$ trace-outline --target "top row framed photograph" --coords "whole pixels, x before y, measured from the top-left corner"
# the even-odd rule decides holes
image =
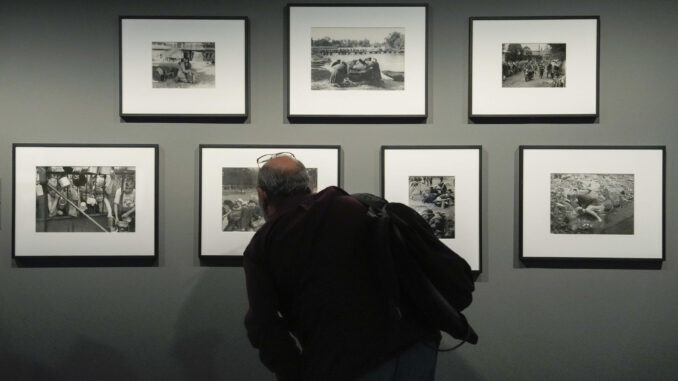
[[[248,113],[248,18],[242,17],[175,17],[121,16],[119,20],[120,26],[120,117],[127,121],[207,121],[211,119],[221,121],[246,121]]]
[[[363,121],[376,120],[408,121],[425,120],[427,116],[427,20],[428,6],[424,4],[384,5],[326,4],[292,4],[287,7],[288,44],[287,48],[288,60],[288,120],[293,121],[330,121],[334,119]]]
[[[548,17],[476,17],[470,19],[469,74],[469,119],[478,122],[528,122],[532,121],[573,122],[593,122],[599,117],[599,42],[600,20],[598,16]]]

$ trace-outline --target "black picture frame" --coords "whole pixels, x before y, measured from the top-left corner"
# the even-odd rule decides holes
[[[119,114],[121,121],[139,123],[218,123],[244,123],[249,119],[250,109],[250,24],[249,17],[245,16],[154,16],[132,15],[122,15],[118,17],[119,41]],[[245,64],[244,71],[244,105],[245,109],[243,113],[219,113],[197,114],[167,114],[145,113],[124,113],[123,108],[123,28],[122,24],[125,19],[136,20],[144,19],[153,20],[223,20],[244,21],[244,54]]]
[[[336,184],[341,188],[343,176],[342,149],[340,145],[304,145],[292,144],[288,145],[280,144],[200,144],[198,148],[199,152],[198,156],[198,229],[197,246],[198,256],[201,262],[206,265],[242,266],[243,260],[243,255],[203,254],[203,247],[203,184],[204,180],[203,175],[203,151],[206,149],[270,149],[274,150],[285,149],[327,149],[336,150],[337,170],[337,175]]]
[[[33,266],[88,266],[92,265],[119,266],[149,265],[157,262],[159,254],[159,156],[159,144],[98,144],[76,143],[72,144],[50,143],[13,143],[12,148],[12,160],[13,164],[12,175],[12,259],[18,263]],[[39,148],[107,148],[153,149],[153,170],[154,174],[153,181],[154,192],[153,217],[154,221],[153,228],[153,253],[148,255],[17,255],[16,250],[17,217],[16,213],[17,191],[17,175],[16,160],[17,150],[24,147]]]
[[[413,124],[426,123],[429,110],[428,91],[429,41],[429,3],[361,3],[357,4],[347,3],[291,3],[286,5],[284,13],[285,18],[285,69],[285,97],[286,117],[289,122],[302,124],[313,123],[326,123],[335,124],[339,123],[358,124]],[[290,11],[293,7],[410,7],[423,7],[425,11],[425,55],[424,76],[425,80],[424,89],[424,113],[414,115],[393,115],[387,114],[375,115],[367,114],[363,115],[351,114],[325,114],[321,115],[309,114],[292,114],[290,108],[291,99],[290,84]]]
[[[468,118],[471,122],[479,124],[511,124],[520,123],[529,124],[534,123],[581,124],[594,123],[598,121],[600,116],[600,33],[601,24],[599,15],[595,15],[589,16],[547,16],[479,17],[469,17],[469,44],[468,67]],[[519,21],[542,20],[588,20],[586,19],[596,20],[597,25],[595,38],[596,42],[596,46],[595,113],[567,114],[477,114],[473,112],[473,65],[474,21],[499,21],[514,20]]]
[[[519,164],[518,231],[518,257],[520,261],[528,265],[558,263],[565,265],[574,265],[574,267],[585,267],[589,265],[607,266],[614,267],[620,264],[637,264],[641,266],[644,264],[659,265],[666,259],[666,146],[658,145],[640,145],[636,146],[630,145],[626,146],[622,145],[520,145],[519,150]],[[524,226],[525,218],[525,207],[526,203],[524,199],[525,189],[525,152],[529,150],[558,150],[615,151],[659,151],[661,155],[661,183],[660,187],[661,195],[661,225],[660,234],[661,257],[621,257],[597,255],[585,256],[563,256],[525,255],[525,230]],[[600,173],[594,170],[584,173]]]
[[[477,257],[478,265],[478,269],[471,269],[476,276],[483,272],[483,219],[482,217],[483,203],[482,197],[483,193],[483,182],[482,178],[483,170],[483,162],[482,158],[483,150],[483,145],[385,145],[381,146],[380,155],[381,196],[386,198],[386,151],[389,150],[477,150],[478,170],[477,174],[478,180],[478,211],[478,226]]]

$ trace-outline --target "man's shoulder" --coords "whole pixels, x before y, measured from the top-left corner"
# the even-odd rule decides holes
[[[330,186],[316,193],[310,193],[302,197],[296,198],[285,204],[281,213],[273,218],[272,222],[278,219],[288,217],[302,213],[303,214],[320,210],[324,210],[329,206],[337,202],[344,202],[352,200],[352,197],[344,190],[336,186]]]
[[[337,186],[330,186],[312,195],[315,200],[317,201],[344,196],[350,196],[347,192],[341,188]]]
[[[265,250],[266,243],[271,236],[277,236],[281,234],[286,234],[295,227],[300,227],[307,228],[311,225],[311,221],[315,221],[324,218],[331,218],[338,213],[346,213],[358,209],[360,213],[365,209],[358,201],[341,188],[334,186],[330,186],[317,193],[314,193],[292,200],[291,204],[287,204],[282,211],[264,224],[254,235],[245,252],[246,256],[256,255],[257,252],[261,252]]]
[[[308,206],[308,210],[322,213],[333,212],[335,213],[345,211],[358,210],[362,211],[366,208],[361,202],[341,188],[335,186],[331,186],[314,195],[315,196]]]

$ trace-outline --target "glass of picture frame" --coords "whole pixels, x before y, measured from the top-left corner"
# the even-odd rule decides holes
[[[371,119],[387,119],[397,121],[425,120],[427,115],[427,5],[394,5],[300,4],[288,6],[288,77],[288,119],[294,121],[339,119],[343,121]]]
[[[546,17],[474,17],[470,18],[469,69],[469,119],[480,122],[552,121],[557,122],[591,122],[596,120],[599,114],[599,40],[600,16],[550,16]]]
[[[659,261],[664,259],[665,184],[665,146],[520,146],[520,259],[642,260]]]
[[[157,258],[158,210],[158,146],[138,144],[123,145],[105,144],[13,144],[13,232],[12,257],[18,258]]]
[[[199,121],[212,119],[228,121],[246,121],[249,106],[248,91],[248,19],[244,17],[171,17],[121,16],[119,20],[120,26],[120,116],[125,121]]]
[[[381,152],[382,170],[382,195],[387,201],[403,203],[414,209],[427,220],[439,239],[467,261],[474,272],[481,272],[481,196],[482,146],[382,146]]]
[[[200,148],[200,201],[199,254],[200,258],[229,257],[236,258],[242,256],[246,247],[254,234],[265,222],[263,212],[259,206],[257,191],[258,159],[264,155],[280,153],[290,153],[305,165],[309,174],[312,191],[316,192],[330,186],[340,186],[340,146],[264,145],[212,145],[202,144]]]

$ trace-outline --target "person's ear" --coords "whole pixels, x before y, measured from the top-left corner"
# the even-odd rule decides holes
[[[268,204],[268,197],[266,193],[262,188],[258,187],[257,186],[257,191],[259,202],[260,207],[265,211]]]
[[[272,212],[269,207],[269,203],[268,196],[265,191],[261,188],[258,187],[257,190],[259,201],[259,205],[264,215],[264,217],[267,221],[270,216]]]

